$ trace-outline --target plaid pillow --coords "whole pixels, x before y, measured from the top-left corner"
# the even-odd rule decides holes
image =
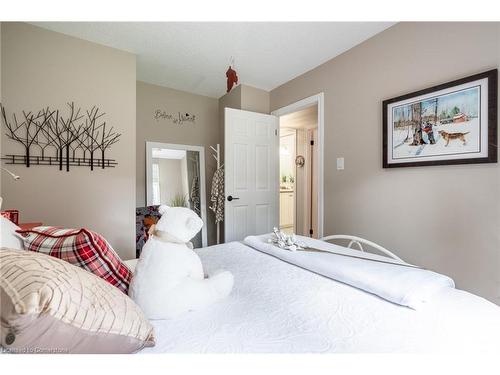
[[[123,293],[127,294],[132,275],[130,269],[125,265],[117,254],[102,236],[96,233],[86,229],[65,229],[47,226],[41,226],[26,230],[18,230],[17,232],[23,235],[25,248],[27,250],[47,254],[63,260],[80,267],[94,274],[120,289]]]

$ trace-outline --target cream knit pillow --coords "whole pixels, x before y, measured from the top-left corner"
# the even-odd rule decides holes
[[[145,347],[154,345],[153,328],[140,309],[130,298],[115,287],[93,274],[62,260],[43,254],[20,250],[0,248],[0,344],[5,352],[25,353],[128,353],[135,352]]]

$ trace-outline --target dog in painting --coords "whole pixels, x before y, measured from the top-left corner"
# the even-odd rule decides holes
[[[446,142],[445,146],[448,146],[451,140],[455,140],[457,139],[461,141],[462,141],[463,145],[466,145],[466,142],[465,135],[469,134],[469,132],[461,133],[449,133],[445,131],[441,130],[437,132],[439,133],[439,134]]]

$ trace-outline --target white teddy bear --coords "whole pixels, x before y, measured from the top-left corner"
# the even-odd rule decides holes
[[[174,318],[186,312],[203,308],[229,295],[233,286],[233,275],[227,271],[219,271],[205,279],[201,261],[197,254],[188,246],[189,241],[198,233],[203,226],[203,222],[196,213],[187,208],[161,205],[158,210],[162,216],[150,232],[150,236],[143,248],[134,273],[129,290],[129,296],[141,307],[147,318],[152,319],[165,319]]]

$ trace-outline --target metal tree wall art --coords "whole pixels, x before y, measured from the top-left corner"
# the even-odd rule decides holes
[[[105,152],[114,144],[119,141],[121,134],[114,132],[113,127],[108,126],[102,119],[105,113],[100,112],[99,108],[95,106],[83,114],[80,108],[76,108],[74,103],[68,103],[68,113],[63,116],[59,110],[52,110],[48,107],[41,110],[36,113],[23,111],[20,118],[13,113],[11,122],[8,119],[5,108],[1,105],[1,117],[7,129],[6,137],[22,144],[25,151],[24,155],[8,154],[1,158],[8,164],[23,164],[27,167],[34,165],[57,165],[61,171],[64,167],[68,172],[70,166],[87,166],[92,170],[96,167],[104,168],[115,167],[118,163],[113,159],[105,158]],[[101,151],[96,159],[95,151]]]

